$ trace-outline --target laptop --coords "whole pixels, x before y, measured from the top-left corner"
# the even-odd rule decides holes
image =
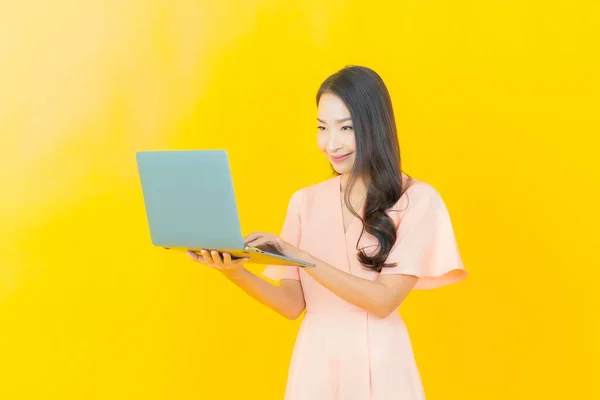
[[[307,267],[314,267],[314,264],[284,256],[274,248],[258,248],[245,246],[242,235],[228,155],[225,150],[164,150],[160,151],[138,151],[136,157],[143,198],[150,234],[151,241],[154,246],[178,250],[198,252],[203,249],[229,253],[235,259],[247,257],[250,263],[259,264]]]

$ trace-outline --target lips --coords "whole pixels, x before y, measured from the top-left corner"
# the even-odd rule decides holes
[[[339,162],[343,161],[351,155],[351,153],[348,153],[348,154],[333,156],[334,155],[330,155],[330,159],[334,162]]]

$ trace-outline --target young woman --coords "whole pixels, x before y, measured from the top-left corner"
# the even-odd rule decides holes
[[[461,281],[467,276],[455,240],[448,211],[440,195],[432,186],[402,173],[395,119],[388,91],[380,76],[372,70],[364,67],[351,66],[337,72],[324,81],[317,94],[318,124],[317,144],[335,171],[336,177],[299,190],[292,195],[280,237],[267,233],[254,233],[244,238],[247,245],[256,247],[273,246],[287,256],[316,263],[314,268],[268,266],[264,271],[265,276],[280,283],[276,286],[244,269],[245,258],[232,261],[229,255],[204,250],[200,254],[188,253],[191,258],[216,269],[255,299],[290,319],[296,319],[306,310],[293,352],[285,396],[285,400],[424,400],[424,393],[407,330],[397,310],[412,289],[429,289]]]

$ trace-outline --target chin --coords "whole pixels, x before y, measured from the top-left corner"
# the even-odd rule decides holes
[[[332,164],[332,167],[336,173],[343,175],[345,175],[351,173],[352,169],[351,167],[340,166],[336,166]]]

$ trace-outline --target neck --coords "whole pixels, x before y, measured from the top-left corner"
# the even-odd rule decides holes
[[[366,197],[366,191],[367,193],[366,187],[362,178],[358,177],[355,181],[354,185],[352,189],[351,197],[362,198]],[[342,192],[346,192],[348,182],[350,178],[350,174],[343,174],[341,177],[341,186],[340,188]]]

